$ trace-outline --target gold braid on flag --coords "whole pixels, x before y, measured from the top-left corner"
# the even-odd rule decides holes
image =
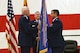
[[[28,0],[24,0],[24,6],[28,6],[27,1]]]
[[[48,50],[48,48],[46,48],[42,50],[38,53],[46,53]]]
[[[6,37],[8,45],[8,49],[10,52],[10,45],[9,40],[7,34]]]

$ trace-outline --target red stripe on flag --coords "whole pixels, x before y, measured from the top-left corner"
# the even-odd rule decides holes
[[[10,27],[10,31],[12,36],[16,42],[17,45],[17,40],[15,34],[17,32],[13,32],[13,31]],[[14,26],[14,28],[15,28],[15,27]]]
[[[14,27],[15,27],[16,24],[17,23],[13,20],[11,21]],[[15,28],[13,29],[17,30]],[[14,19],[16,18],[12,18]]]
[[[15,35],[11,29],[10,29],[12,37],[13,37],[16,42],[17,45],[17,40],[15,36]]]
[[[9,35],[9,31],[7,27],[6,26],[6,30],[8,33]]]
[[[11,46],[15,52],[16,53],[17,53],[17,51],[14,45],[14,43],[12,43],[11,39],[10,42]]]

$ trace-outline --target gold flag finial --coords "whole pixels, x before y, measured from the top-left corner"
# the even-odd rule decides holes
[[[28,6],[27,1],[28,0],[24,0],[24,6]]]

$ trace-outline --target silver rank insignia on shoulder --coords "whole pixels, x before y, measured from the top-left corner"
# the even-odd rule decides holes
[[[57,21],[59,19],[54,19]]]

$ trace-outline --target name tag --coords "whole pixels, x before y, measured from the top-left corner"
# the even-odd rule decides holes
[[[32,27],[35,27],[35,25],[32,25]]]

